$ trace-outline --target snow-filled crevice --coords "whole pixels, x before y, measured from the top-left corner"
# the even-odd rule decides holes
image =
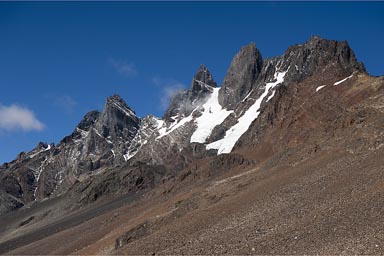
[[[191,113],[189,116],[181,118],[180,120],[173,123],[168,129],[165,127],[163,127],[160,129],[158,131],[160,135],[156,138],[157,140],[171,133],[175,130],[183,126],[193,120],[193,115],[195,111],[198,108],[195,108]]]
[[[153,117],[149,123],[146,122],[141,125],[134,138],[133,138],[129,147],[126,154],[123,155],[125,161],[127,161],[136,155],[144,145],[148,143],[148,138],[150,138],[156,131],[160,134],[162,134],[162,129],[166,129],[164,121],[158,118],[154,117]]]
[[[341,80],[334,83],[334,85],[338,85],[342,83],[351,78],[352,78],[353,74]]]
[[[122,112],[128,116],[136,116],[134,112],[131,110],[126,108],[120,104],[115,102],[111,103],[118,109]]]
[[[35,202],[36,200],[36,196],[38,188],[39,180],[40,180],[40,176],[42,172],[43,171],[48,159],[46,156],[45,158],[41,163],[37,170],[33,171],[33,173],[35,177],[35,183],[33,187],[34,193],[33,192]]]
[[[271,93],[267,100],[268,102],[274,95],[275,87],[283,82],[285,77],[286,71],[284,72],[276,72],[274,76],[274,82],[270,82],[265,85],[265,88],[263,93],[255,102],[238,120],[236,124],[226,131],[224,138],[217,141],[211,143],[206,146],[207,149],[216,149],[218,150],[217,154],[230,153],[238,140],[248,129],[252,122],[257,118],[260,113],[260,108],[263,101],[267,96]]]
[[[190,141],[191,143],[196,142],[201,143],[205,143],[207,139],[211,134],[214,127],[222,123],[233,111],[229,111],[225,109],[223,109],[218,100],[219,90],[221,88],[213,88],[213,92],[210,95],[205,104],[202,105],[203,109],[202,115],[195,119],[196,127],[194,132],[191,137]]]

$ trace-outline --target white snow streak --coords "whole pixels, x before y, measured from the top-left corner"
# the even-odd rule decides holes
[[[41,163],[41,164],[37,171],[33,171],[33,173],[35,177],[35,182],[36,180],[35,185],[36,187],[34,189],[34,201],[36,201],[36,195],[38,188],[38,184],[40,177],[41,174],[43,170],[43,168],[46,163],[48,158],[45,158]]]
[[[115,102],[113,102],[113,105],[123,112],[128,116],[137,116],[129,109],[127,109],[121,106]]]
[[[276,80],[275,82],[271,82],[266,84],[265,89],[263,93],[247,111],[239,118],[237,123],[227,131],[223,139],[216,141],[211,143],[206,146],[207,149],[217,149],[219,154],[226,153],[230,153],[238,140],[248,129],[252,122],[258,117],[260,108],[262,103],[264,99],[268,94],[271,89],[273,90],[276,86],[284,81],[284,77],[287,71],[283,72],[276,72],[274,77]],[[268,100],[271,98],[270,96]]]
[[[130,153],[126,153],[128,154],[123,155],[125,161],[127,161],[137,154],[138,152],[138,150]]]
[[[353,74],[341,80],[334,83],[334,85],[338,85],[344,82],[349,79],[353,76]]]
[[[320,86],[316,88],[316,92],[317,92],[326,86],[327,85],[323,85],[321,86]]]
[[[164,121],[160,119],[156,119],[158,126],[157,125],[157,130],[159,134],[159,137],[163,137],[165,135],[167,128],[164,124],[166,123]]]
[[[47,148],[41,150],[36,153],[29,156],[30,159],[34,158],[35,156],[43,152],[47,151],[51,149],[51,145],[49,143],[47,147]]]
[[[168,130],[163,128],[159,130],[160,135],[155,139],[159,139],[166,135],[170,134],[170,133],[189,122],[192,121],[194,111],[198,108],[195,108],[191,113],[190,115],[181,119],[180,121],[176,122],[170,126]]]
[[[196,129],[192,135],[190,141],[191,143],[196,142],[201,143],[205,143],[206,139],[211,135],[211,133],[215,126],[220,124],[234,111],[230,111],[223,109],[218,100],[218,95],[220,88],[214,88],[212,93],[204,105],[202,106],[204,109],[201,116],[197,117],[195,121],[197,125]]]
[[[94,132],[100,137],[106,140],[107,143],[112,144],[113,144],[113,142],[104,137],[98,132],[96,128],[93,128]]]
[[[199,80],[194,79],[194,81],[195,81],[201,86],[207,88],[208,87],[212,87],[203,82]]]
[[[244,98],[242,101],[243,102],[245,102],[251,94],[253,92],[253,88]]]

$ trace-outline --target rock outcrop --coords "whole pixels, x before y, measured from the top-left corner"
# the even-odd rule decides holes
[[[228,109],[234,109],[241,100],[250,92],[256,81],[262,69],[263,65],[263,60],[260,51],[256,47],[255,43],[250,43],[250,44],[241,48],[240,52],[236,54],[236,55],[232,61],[225,77],[222,87],[219,93],[219,101],[222,106]]]
[[[194,110],[203,103],[208,95],[212,92],[212,88],[216,88],[217,84],[213,78],[210,72],[206,66],[202,64],[193,78],[189,90],[182,90],[177,93],[171,98],[169,108],[165,111],[164,118],[167,121],[174,122],[177,117],[181,116],[188,116]]]

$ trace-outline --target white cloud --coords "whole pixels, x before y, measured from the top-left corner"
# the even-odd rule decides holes
[[[108,61],[109,64],[119,73],[125,76],[129,77],[137,75],[138,72],[135,66],[132,62],[128,62],[125,60],[117,60],[113,58],[110,58]]]
[[[172,79],[167,79],[165,80],[158,77],[153,77],[152,81],[155,85],[161,87],[160,100],[160,105],[162,110],[164,110],[169,106],[170,100],[175,94],[182,90],[186,88],[186,86],[182,83],[176,80]]]
[[[32,111],[27,108],[19,106],[15,104],[8,106],[4,106],[0,104],[0,130],[11,131],[15,130],[32,131],[41,131],[45,126],[37,119]]]
[[[74,109],[77,104],[77,102],[71,97],[67,95],[63,95],[55,98],[55,105],[61,108],[66,114],[70,114],[73,113]]]

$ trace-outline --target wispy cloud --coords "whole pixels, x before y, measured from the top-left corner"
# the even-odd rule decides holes
[[[160,91],[160,104],[161,110],[164,110],[169,106],[170,100],[175,94],[186,88],[185,84],[182,83],[174,79],[163,79],[159,77],[153,77],[152,80],[153,84],[161,88]]]
[[[77,104],[77,103],[72,97],[67,95],[62,95],[64,96],[59,96],[54,99],[54,104],[60,108],[65,112],[63,113],[69,114],[73,113],[74,110]]]
[[[33,112],[27,108],[15,104],[8,106],[4,106],[0,104],[0,130],[7,131],[21,130],[26,131],[41,131],[44,127],[43,123],[38,120]]]
[[[112,58],[111,57],[108,61],[108,62],[118,73],[127,77],[129,77],[137,75],[138,72],[136,67],[134,64],[134,63],[126,61],[127,60],[120,60]]]

